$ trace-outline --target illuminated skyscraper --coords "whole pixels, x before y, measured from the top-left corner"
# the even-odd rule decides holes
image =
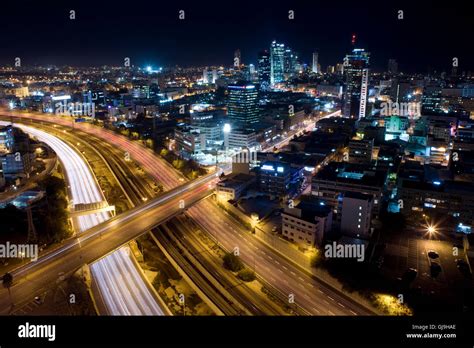
[[[312,58],[312,72],[317,74],[317,73],[321,72],[318,69],[318,52],[314,52]]]
[[[229,119],[233,126],[244,127],[248,127],[259,122],[258,95],[258,91],[255,85],[245,82],[239,82],[239,83],[228,86],[229,96],[228,94],[227,114]]]
[[[344,117],[358,118],[362,118],[366,116],[366,112],[368,89],[369,63],[369,52],[367,52],[363,49],[353,49],[352,53],[348,55],[344,58],[344,73],[346,76],[346,82],[343,100],[343,108],[342,112]]]
[[[271,73],[270,78],[270,82],[273,86],[273,84],[279,83],[284,81],[284,66],[285,48],[284,44],[279,44],[273,41],[271,45],[270,53]]]
[[[267,90],[270,85],[271,66],[270,65],[270,55],[267,49],[258,53],[258,77],[260,85],[261,90]]]

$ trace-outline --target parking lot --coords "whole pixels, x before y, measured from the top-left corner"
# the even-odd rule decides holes
[[[418,236],[407,231],[401,235],[384,237],[385,248],[383,258],[383,263],[381,269],[384,275],[393,279],[398,279],[402,278],[407,270],[411,268],[417,270],[417,274],[410,286],[421,293],[445,300],[454,302],[459,301],[459,291],[468,286],[473,285],[472,277],[470,278],[458,268],[458,263],[464,262],[459,260],[466,260],[465,254],[463,249],[454,247],[457,242],[448,238],[441,239],[425,239]],[[431,258],[429,254],[431,250]]]

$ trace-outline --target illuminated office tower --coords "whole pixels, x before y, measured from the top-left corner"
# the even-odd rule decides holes
[[[284,80],[284,66],[285,48],[284,44],[279,44],[273,41],[271,45],[270,54],[271,72],[270,77],[270,81],[271,85],[285,81]]]
[[[363,49],[353,49],[352,53],[348,55],[344,58],[344,73],[346,77],[346,82],[343,100],[343,116],[354,118],[363,118],[366,116],[366,112],[368,88],[369,64],[369,52],[367,52]]]
[[[258,53],[258,79],[260,84],[260,88],[263,90],[267,90],[269,88],[270,84],[271,67],[270,64],[270,55],[267,49]]]
[[[228,96],[227,113],[229,120],[232,124],[232,126],[243,127],[243,128],[252,126],[251,125],[259,122],[258,93],[256,86],[246,82],[241,82],[228,86],[229,95]]]
[[[312,71],[313,73],[318,74],[319,72],[318,65],[318,52],[314,52],[312,58]]]
[[[297,73],[298,61],[298,57],[297,55],[291,48],[287,47],[284,52],[284,79],[294,76],[295,73]]]

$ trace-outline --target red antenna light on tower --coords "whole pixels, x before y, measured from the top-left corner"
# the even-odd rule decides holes
[[[351,41],[352,45],[355,45],[356,39],[356,34],[352,34],[352,38]]]

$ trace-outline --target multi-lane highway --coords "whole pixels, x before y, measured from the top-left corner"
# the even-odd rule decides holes
[[[114,251],[121,246],[174,216],[183,212],[183,204],[191,205],[209,195],[216,180],[216,175],[209,175],[199,179],[168,192],[160,197],[141,206],[128,211],[86,231],[81,235],[64,242],[61,247],[39,258],[37,262],[32,262],[13,271],[14,283],[11,289],[11,296],[13,304],[20,305],[49,287],[51,283],[55,282],[62,272],[67,274],[85,264],[89,264]],[[10,300],[6,289],[0,288],[0,314],[6,314],[11,311]]]
[[[99,280],[97,284],[100,291],[100,295],[108,309],[107,314],[148,314],[163,315],[163,310],[156,304],[156,300],[146,285],[128,253],[124,252],[129,249],[124,249],[116,252],[98,261],[92,265],[92,274]],[[64,142],[52,135],[32,127],[17,124],[16,126],[50,146],[57,154],[64,168],[68,181],[72,204],[99,202],[105,200],[89,167],[81,156]],[[92,227],[111,218],[108,213],[93,213],[75,218],[79,234]],[[0,122],[0,124],[7,124],[4,122]]]
[[[188,214],[200,224],[202,228],[210,232],[227,250],[231,251],[238,247],[241,258],[248,265],[255,268],[256,273],[261,274],[270,283],[288,296],[293,295],[296,305],[301,306],[308,312],[314,315],[368,315],[373,313],[345,295],[327,285],[323,282],[310,276],[277,253],[273,252],[271,248],[249,233],[247,229],[225,213],[215,204],[209,198],[198,203],[188,210]]]
[[[129,247],[123,247],[94,263],[90,267],[93,280],[97,285],[99,294],[98,295],[106,306],[106,312],[110,315],[165,315],[165,311],[160,307],[138,271],[132,259],[131,251]]]
[[[248,248],[243,257],[247,263],[257,265],[257,273],[261,275],[272,285],[285,292],[293,291],[289,293],[295,295],[296,304],[304,307],[306,311],[315,315],[339,314],[344,315],[360,315],[373,314],[370,310],[359,304],[346,295],[309,275],[261,243],[247,232],[229,216],[211,203],[206,202],[204,207],[199,210],[192,207],[189,211],[193,218],[208,231],[218,233],[221,237],[229,240],[228,246],[232,247],[247,244],[241,248]],[[152,154],[146,149],[135,143],[130,144],[126,138],[90,125],[80,128],[86,132],[90,131],[105,140],[124,147],[138,163],[154,177],[166,177],[163,187],[167,188],[177,186],[180,181],[176,171],[162,160]],[[50,122],[56,122],[60,120],[66,126],[70,125],[70,120],[65,120],[61,118],[27,114],[15,114],[24,118],[32,118]],[[244,238],[242,233],[246,233],[245,238],[246,242],[238,239]],[[263,259],[264,253],[268,254],[267,261]],[[209,215],[210,210],[216,215]],[[228,227],[233,225],[235,230]],[[262,267],[258,266],[261,261]],[[237,234],[236,230],[242,232]],[[285,285],[290,283],[290,287]]]
[[[341,111],[339,110],[320,117],[313,121],[311,121],[302,129],[295,131],[294,131],[287,135],[287,137],[272,144],[263,150],[263,152],[269,152],[274,151],[275,148],[280,149],[289,144],[289,143],[293,138],[296,134],[298,136],[303,134],[305,132],[310,132],[314,130],[316,124],[319,120],[332,117],[339,116],[341,115]]]

